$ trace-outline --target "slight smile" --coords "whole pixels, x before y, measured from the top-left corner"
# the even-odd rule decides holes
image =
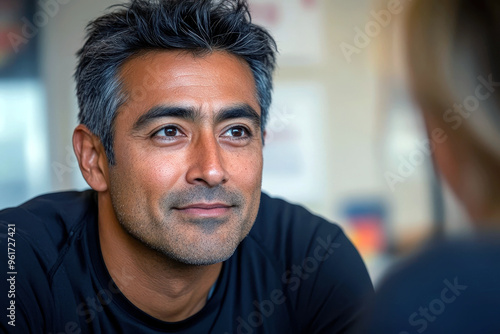
[[[228,213],[233,206],[222,203],[196,203],[178,208],[174,208],[182,213],[194,216],[203,217],[219,217]]]

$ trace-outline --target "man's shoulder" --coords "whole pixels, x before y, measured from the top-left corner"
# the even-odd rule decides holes
[[[47,238],[56,243],[60,242],[77,228],[80,223],[84,221],[85,217],[95,211],[96,207],[93,191],[90,190],[81,192],[73,191],[53,193],[42,195],[34,198],[16,207],[8,208],[0,211],[0,224],[4,229],[8,226],[15,227],[17,236],[35,242],[46,242]]]
[[[259,211],[256,220],[256,231],[263,230],[267,233],[273,230],[278,230],[275,232],[296,231],[299,233],[321,233],[325,232],[337,234],[342,232],[341,228],[336,224],[318,215],[311,212],[307,209],[300,205],[291,203],[283,199],[270,197],[268,194],[262,193]]]
[[[91,205],[95,204],[94,196],[95,192],[91,190],[81,192],[77,191],[71,191],[51,193],[46,194],[35,197],[16,207],[7,208],[0,211],[0,220],[8,222],[22,222],[27,219],[32,222],[31,219],[35,218],[41,221],[45,218],[49,220],[56,218],[62,218],[66,221],[74,220],[86,213]]]
[[[18,310],[16,327],[19,332],[28,332],[28,327],[37,332],[41,332],[41,328],[49,329],[52,323],[60,320],[59,316],[69,317],[72,308],[60,307],[58,303],[67,306],[71,305],[72,295],[72,286],[82,290],[83,282],[82,278],[86,269],[81,265],[85,260],[78,248],[71,245],[81,244],[83,227],[96,208],[93,194],[90,190],[84,192],[65,192],[48,194],[36,197],[18,206],[0,211],[0,244],[5,245],[5,252],[9,246],[9,264],[8,268],[11,273],[4,272],[0,284],[2,290],[8,291],[9,287],[6,278],[12,279],[15,283],[15,291],[12,295],[15,299],[15,306]],[[6,326],[3,319],[0,327]],[[65,266],[68,262],[72,266]],[[70,259],[65,264],[65,259]]]
[[[239,264],[245,269],[252,268],[260,278],[251,279],[252,285],[273,282],[277,292],[283,293],[294,315],[300,314],[302,318],[295,323],[298,332],[328,333],[352,332],[353,319],[358,318],[366,298],[372,294],[373,290],[370,279],[363,262],[357,251],[338,225],[310,212],[302,206],[293,204],[262,194],[261,204],[257,218],[253,228],[238,255]]]
[[[333,244],[335,240],[344,240],[345,236],[342,230],[338,225],[312,213],[302,206],[288,202],[282,199],[271,197],[264,193],[262,193],[259,211],[254,226],[251,231],[249,237],[254,240],[270,253],[280,257],[286,252],[288,256],[293,255],[302,258],[317,245],[328,244]]]

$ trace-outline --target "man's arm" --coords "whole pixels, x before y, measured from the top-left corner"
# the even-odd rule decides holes
[[[21,233],[17,225],[0,220],[0,256],[1,260],[0,275],[0,308],[3,314],[0,314],[0,329],[5,333],[44,333],[44,318],[40,306],[49,301],[52,297],[41,298],[35,289],[41,288],[47,281],[37,257],[28,243]]]

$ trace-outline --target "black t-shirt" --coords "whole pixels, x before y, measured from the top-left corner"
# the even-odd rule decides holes
[[[98,239],[96,192],[90,191],[57,193],[38,197],[16,208],[0,211],[0,244],[2,261],[0,291],[1,329],[10,333],[68,333],[216,333],[220,334],[283,333],[348,333],[360,316],[366,297],[372,293],[372,285],[363,262],[355,249],[339,227],[311,214],[303,208],[263,194],[257,219],[250,233],[240,244],[231,258],[225,261],[213,293],[202,310],[184,321],[169,323],[153,318],[136,307],[117,289],[104,264]],[[123,267],[124,284],[135,284],[133,275]]]

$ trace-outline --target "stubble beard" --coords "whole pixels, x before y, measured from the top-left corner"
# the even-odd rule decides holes
[[[126,192],[120,189],[110,192],[112,204],[118,221],[122,228],[132,237],[161,256],[165,257],[180,264],[195,266],[205,266],[225,261],[230,258],[243,239],[247,236],[253,225],[258,207],[259,201],[253,198],[249,204],[239,192],[228,190],[222,187],[209,188],[200,186],[178,191],[171,191],[160,200],[158,205],[159,209],[157,214],[152,214],[150,209],[140,196],[131,202],[123,196]],[[232,213],[226,218],[203,218],[189,219],[183,218],[175,208],[198,202],[221,202],[230,204]],[[188,240],[186,233],[188,229],[195,230],[197,234]]]

